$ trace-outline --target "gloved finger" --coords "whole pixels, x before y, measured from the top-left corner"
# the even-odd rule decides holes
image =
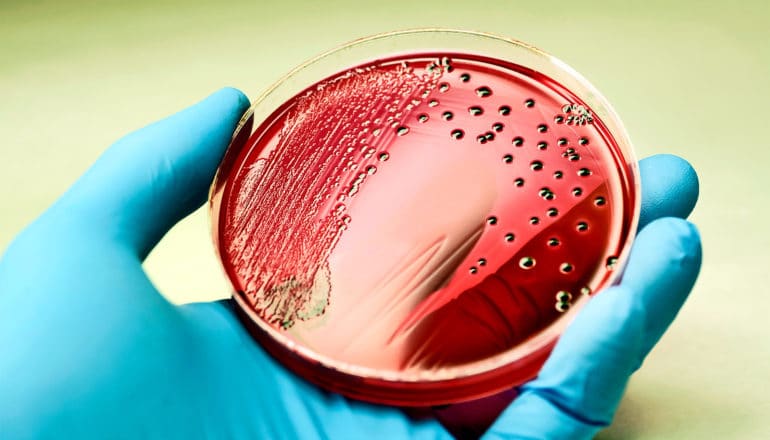
[[[681,219],[663,218],[649,224],[639,235],[635,244],[621,285],[602,292],[590,301],[564,333],[538,377],[523,387],[520,396],[504,412],[486,434],[488,438],[536,438],[587,439],[610,423],[630,375],[639,367],[643,359],[671,322],[687,297],[697,277],[701,260],[701,248],[699,234],[693,225]]]
[[[205,202],[209,186],[238,121],[249,105],[248,99],[238,90],[227,88],[215,93],[199,103],[165,119],[125,136],[108,149],[97,161],[73,186],[52,209],[63,209],[91,234],[105,234],[108,238],[117,240],[144,258],[165,233],[177,222]]]
[[[699,192],[699,184],[697,174],[691,165],[685,160],[677,156],[668,154],[662,154],[649,157],[640,161],[639,166],[641,177],[641,191],[642,197],[639,230],[657,218],[668,217],[686,218],[694,208]]]

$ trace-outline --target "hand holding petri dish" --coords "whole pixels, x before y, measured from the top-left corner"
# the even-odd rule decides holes
[[[586,301],[616,280],[631,245],[639,213],[639,178],[628,135],[609,104],[586,80],[560,61],[523,43],[480,33],[433,29],[397,32],[357,40],[298,67],[256,100],[241,122],[212,185],[210,205],[215,246],[235,292],[234,299],[243,322],[265,349],[291,370],[322,387],[365,401],[402,406],[427,406],[469,401],[498,393],[534,378],[563,329]]]

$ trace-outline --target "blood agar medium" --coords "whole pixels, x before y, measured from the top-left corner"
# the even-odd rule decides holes
[[[585,80],[562,63],[522,43],[470,32],[430,30],[400,32],[361,40],[320,57],[294,71],[261,97],[244,117],[217,174],[210,196],[215,245],[235,291],[234,298],[241,318],[265,349],[296,373],[324,387],[358,399],[402,406],[428,406],[472,400],[503,391],[534,377],[566,324],[591,295],[612,283],[631,243],[638,215],[638,175],[626,133],[609,105]]]

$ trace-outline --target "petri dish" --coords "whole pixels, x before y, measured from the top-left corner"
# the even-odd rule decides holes
[[[300,65],[261,95],[243,117],[211,186],[210,207],[214,245],[232,286],[237,310],[245,326],[270,354],[303,378],[349,397],[383,404],[421,407],[471,401],[503,392],[534,377],[567,324],[592,295],[613,283],[620,273],[634,235],[639,214],[639,176],[629,137],[611,106],[593,86],[563,62],[525,43],[484,33],[441,29],[423,29],[388,33],[354,41]]]

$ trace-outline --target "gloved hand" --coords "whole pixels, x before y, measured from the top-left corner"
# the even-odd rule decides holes
[[[173,306],[156,290],[142,269],[142,261],[170,227],[204,203],[212,177],[238,120],[249,104],[237,90],[225,89],[183,112],[120,139],[55,204],[16,238],[0,261],[0,438],[136,439],[253,438],[442,438],[450,436],[437,420],[413,420],[398,409],[352,401],[317,388],[283,369],[254,342],[238,322],[228,301]],[[697,177],[687,163],[673,156],[657,156],[641,162],[643,189],[642,228],[635,245],[621,285],[597,294],[566,331],[539,377],[522,388],[521,394],[486,434],[490,438],[589,438],[611,420],[626,383],[675,316],[697,276],[701,255],[698,232],[684,220],[697,199]]]

